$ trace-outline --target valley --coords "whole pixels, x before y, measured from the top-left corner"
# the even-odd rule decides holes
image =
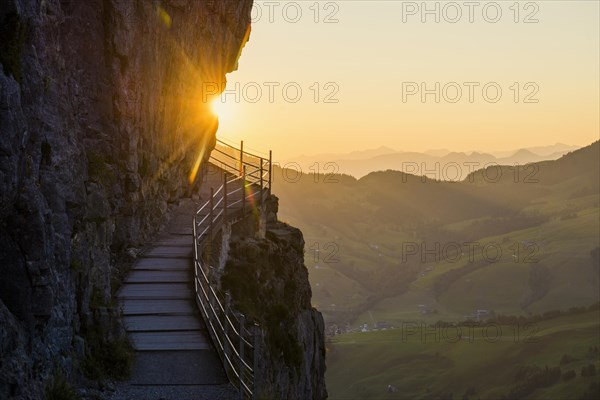
[[[305,257],[313,292],[313,305],[323,312],[330,341],[328,357],[328,385],[332,399],[356,398],[356,392],[366,399],[393,398],[447,398],[450,390],[456,398],[502,398],[520,384],[513,379],[516,367],[557,366],[563,352],[581,360],[587,348],[598,344],[599,258],[599,142],[554,160],[520,166],[497,166],[475,171],[460,182],[446,182],[393,171],[373,172],[358,180],[348,175],[297,174],[278,169],[275,184],[283,205],[280,211],[282,219],[301,228],[306,239]],[[475,338],[491,323],[501,324],[502,337],[491,344],[481,340],[451,342],[442,340],[424,343],[417,333],[403,344],[406,327],[454,326],[467,323],[477,324]],[[592,381],[576,379],[526,394],[522,398],[562,398],[561,393],[585,393]],[[508,335],[529,319],[544,316],[559,316],[535,323],[539,340],[530,346]],[[403,393],[396,397],[385,390],[391,383]],[[575,316],[563,315],[571,310],[590,310]],[[503,376],[482,376],[491,370],[502,371]],[[600,368],[597,354],[587,361]],[[502,325],[508,321],[521,321],[513,325]]]

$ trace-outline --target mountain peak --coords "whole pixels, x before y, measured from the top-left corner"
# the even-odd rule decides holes
[[[521,156],[538,156],[540,155],[528,149],[522,148],[513,153],[512,157]]]

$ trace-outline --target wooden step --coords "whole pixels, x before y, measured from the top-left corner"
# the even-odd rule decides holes
[[[123,299],[193,299],[193,292],[190,284],[184,283],[128,283],[121,286],[116,298]]]
[[[128,334],[135,349],[141,351],[190,350],[200,350],[209,349],[210,345],[206,336],[201,331],[193,331],[189,332],[132,332]]]
[[[183,270],[132,270],[123,283],[184,283],[193,281],[192,274],[188,268]]]
[[[184,315],[156,315],[130,316],[124,317],[124,321],[127,332],[155,331],[176,331],[205,330],[204,324],[200,322],[200,316],[198,312],[194,314]]]
[[[192,300],[150,300],[128,299],[121,302],[121,306],[124,316],[145,315],[188,315],[197,313],[197,307]]]
[[[193,255],[193,249],[191,243],[188,247],[174,246],[157,246],[150,249],[145,252],[143,256],[147,257],[164,258],[162,257],[171,258],[191,258]]]
[[[132,385],[127,391],[129,399],[155,400],[161,398],[178,400],[183,398],[187,399],[192,398],[189,392],[195,390],[189,385],[202,385],[201,394],[197,399],[235,399],[239,397],[234,389],[224,393],[223,387],[232,388],[223,369],[221,362],[217,353],[211,350],[164,351],[139,351],[135,358],[136,368],[134,368],[131,380]],[[168,397],[161,397],[155,394],[155,387],[150,392],[148,386],[165,385],[169,386]],[[209,385],[217,385],[223,385],[213,392]],[[204,395],[205,392],[216,394],[215,396]],[[144,388],[140,392],[135,390],[139,388]],[[182,391],[183,396],[177,396]]]
[[[161,237],[156,240],[153,244],[157,246],[185,247],[191,247],[193,244],[193,235],[170,235]]]
[[[188,259],[180,258],[172,258],[142,257],[135,263],[133,269],[135,270],[140,269],[163,270],[167,271],[176,270],[191,270],[193,264],[192,260]]]

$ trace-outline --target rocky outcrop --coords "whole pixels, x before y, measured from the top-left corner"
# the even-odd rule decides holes
[[[117,259],[133,252],[167,220],[170,208],[193,189],[195,173],[214,145],[216,121],[208,109],[204,89],[219,87],[225,80],[225,74],[236,68],[240,51],[248,37],[251,0],[194,1],[190,0],[96,0],[74,1],[52,0],[5,0],[0,3],[0,284],[0,399],[43,399],[43,387],[58,368],[68,374],[90,349],[88,334],[91,325],[110,322],[110,296],[119,275]]]
[[[325,372],[325,342],[323,316],[310,305],[312,294],[308,278],[308,271],[304,263],[304,240],[301,231],[277,220],[277,198],[269,195],[260,211],[224,230],[219,248],[226,249],[226,261],[221,263],[215,278],[222,290],[230,293],[233,308],[260,326],[261,338],[258,342],[259,359],[255,361],[256,371],[256,391],[260,399],[318,400],[327,398],[324,376]]]

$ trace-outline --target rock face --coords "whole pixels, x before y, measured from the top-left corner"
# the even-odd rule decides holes
[[[194,0],[71,0],[2,0],[0,8],[0,399],[43,399],[43,387],[56,369],[71,372],[87,348],[82,332],[103,313],[96,311],[108,304],[118,272],[115,260],[141,246],[165,222],[172,205],[193,189],[196,171],[213,148],[217,122],[208,109],[206,93],[219,91],[227,73],[233,70],[249,32],[251,0],[198,1]]]
[[[221,289],[230,293],[234,309],[259,324],[262,338],[258,344],[259,359],[255,361],[257,398],[262,399],[318,400],[327,398],[324,376],[325,372],[325,349],[324,322],[321,313],[310,306],[312,293],[308,279],[308,271],[304,263],[304,241],[301,231],[277,220],[277,197],[271,196],[265,200],[265,205],[257,219],[257,214],[231,227],[231,233],[226,229],[220,247],[228,250],[226,263],[220,267],[220,276],[216,277],[220,281]],[[265,229],[260,229],[264,223]]]

